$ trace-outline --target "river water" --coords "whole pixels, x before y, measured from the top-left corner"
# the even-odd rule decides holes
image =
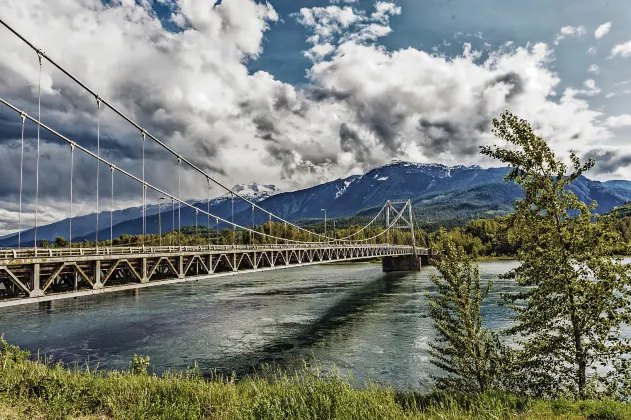
[[[291,366],[299,360],[317,360],[325,369],[335,365],[344,373],[351,371],[359,384],[368,379],[402,388],[431,389],[430,374],[437,372],[429,362],[428,345],[436,335],[428,314],[427,293],[434,290],[429,278],[434,269],[426,266],[421,272],[383,274],[379,264],[361,263],[312,266],[233,276],[126,292],[108,294],[0,309],[0,331],[10,343],[62,362],[97,365],[102,369],[125,369],[134,353],[150,356],[152,369],[158,374],[166,370],[183,370],[197,362],[203,372],[216,371],[223,373],[245,374],[265,363],[274,362],[282,366]],[[501,294],[518,288],[511,280],[499,280],[498,275],[516,266],[512,261],[481,262],[480,269],[483,282],[493,280],[495,285],[483,308],[483,315],[488,327],[495,329],[506,327],[510,323],[511,311],[499,305]]]

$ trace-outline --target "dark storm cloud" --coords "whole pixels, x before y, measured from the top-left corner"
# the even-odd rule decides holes
[[[521,94],[524,93],[524,83],[520,75],[514,72],[508,72],[508,73],[495,77],[488,85],[492,87],[493,86],[499,83],[503,83],[510,86],[509,92],[506,96],[506,100],[509,101]]]
[[[340,146],[342,150],[353,154],[357,161],[362,162],[366,162],[370,157],[370,151],[361,138],[357,131],[346,123],[342,123],[340,126],[339,137],[340,135]]]
[[[280,134],[279,128],[277,127],[277,123],[273,117],[269,114],[265,114],[254,116],[252,119],[257,131],[257,136],[263,139],[268,140],[272,140],[274,136]]]
[[[591,158],[596,162],[592,171],[597,174],[614,174],[620,169],[628,168],[631,164],[631,155],[610,150],[598,149],[593,149],[584,154],[584,159]]]
[[[315,86],[307,86],[304,91],[305,97],[312,101],[317,102],[321,102],[329,100],[332,101],[342,101],[351,97],[353,93],[334,89],[329,89],[321,87]]]
[[[455,121],[441,119],[430,120],[421,116],[418,126],[418,130],[421,135],[421,144],[425,152],[429,156],[435,156],[445,152],[450,152],[458,156],[474,156],[479,153],[478,144],[478,140],[479,136],[489,124],[490,120],[481,119],[471,127]]]
[[[524,84],[521,76],[514,72],[509,72],[495,77],[485,84],[484,88],[477,94],[477,101],[467,119],[461,118],[448,119],[444,118],[428,118],[424,116],[419,119],[418,130],[421,134],[420,144],[427,156],[435,156],[448,151],[457,156],[472,157],[478,154],[481,136],[490,132],[492,120],[495,115],[489,110],[488,100],[485,95],[486,91],[501,83],[510,87],[505,99],[509,101],[524,93]]]

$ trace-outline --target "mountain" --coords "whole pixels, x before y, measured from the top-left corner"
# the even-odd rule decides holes
[[[517,185],[504,181],[504,176],[510,171],[507,167],[485,169],[478,166],[447,166],[439,164],[423,164],[400,161],[395,161],[389,164],[372,170],[362,175],[356,175],[292,192],[279,192],[274,185],[260,185],[254,182],[246,185],[237,185],[233,189],[272,213],[291,221],[300,221],[323,218],[322,209],[326,209],[328,218],[345,218],[355,216],[374,216],[375,212],[388,199],[411,199],[417,220],[446,223],[474,217],[504,215],[512,211],[514,200],[521,196],[521,190]],[[584,202],[598,201],[598,213],[604,213],[631,200],[631,181],[614,181],[600,182],[581,177],[570,188]],[[114,213],[114,236],[142,233],[142,208],[135,207]],[[159,220],[162,224],[162,232],[166,232],[178,225],[178,210],[173,211],[169,202],[158,218],[157,206],[148,206],[147,233],[158,233]],[[240,225],[263,224],[269,217],[261,211],[252,212],[249,204],[237,198],[234,202],[234,221]],[[93,239],[94,214],[73,219],[73,230],[76,240]],[[223,195],[210,201],[210,212],[227,220],[232,219],[232,201],[230,195]],[[67,235],[68,220],[38,228],[38,237],[52,240],[59,235]],[[181,226],[195,225],[195,210],[187,207],[181,207]],[[100,218],[102,229],[99,234],[99,238],[109,238],[109,212]],[[197,221],[200,226],[215,226],[214,222],[201,213]],[[15,245],[15,235],[0,239],[0,246]],[[194,206],[207,211],[208,205],[206,200],[189,202]],[[229,227],[220,223],[220,228]]]
[[[609,190],[622,195],[628,194],[631,190],[631,181],[621,180],[609,180],[611,181],[606,181],[601,184]]]
[[[396,161],[390,164],[374,169],[363,175],[341,179],[298,191],[274,195],[261,203],[264,208],[289,220],[323,218],[322,208],[326,208],[328,217],[335,218],[374,213],[367,209],[380,208],[387,199],[412,199],[416,216],[437,221],[475,217],[479,214],[498,215],[506,214],[511,211],[514,200],[522,196],[519,186],[504,181],[508,168],[494,168],[484,169],[478,166],[448,166],[437,164],[424,164]],[[631,190],[612,192],[600,182],[581,177],[571,188],[579,198],[587,202],[598,200],[600,214],[631,199]]]

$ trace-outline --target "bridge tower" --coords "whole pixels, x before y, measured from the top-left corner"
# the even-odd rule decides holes
[[[427,257],[418,254],[415,239],[413,214],[411,200],[407,200],[388,200],[386,204],[386,242],[390,246],[390,231],[395,229],[404,230],[409,229],[411,233],[412,247],[412,253],[408,255],[396,256],[390,256],[382,258],[382,268],[384,272],[407,271],[420,271],[422,264],[422,260]]]

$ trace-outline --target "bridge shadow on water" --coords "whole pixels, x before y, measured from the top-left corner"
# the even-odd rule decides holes
[[[123,329],[100,328],[107,325],[106,320],[98,321],[98,315],[111,316],[110,312],[132,307],[142,296],[139,289],[122,293],[104,294],[97,297],[50,302],[12,308],[9,323],[18,323],[21,317],[40,319],[32,329],[44,333],[44,338],[34,336],[25,341],[18,328],[14,328],[9,338],[14,337],[17,344],[31,349],[34,355],[42,351],[41,355],[53,356],[53,360],[58,360],[67,363],[83,363],[86,356],[101,361],[104,368],[122,369],[129,359],[121,360],[121,354],[135,352],[137,348],[145,346],[148,341],[160,339],[160,335],[178,334],[180,323],[174,323],[171,316],[154,318],[125,323]],[[344,286],[333,284],[247,293],[248,299],[263,295],[282,295],[291,296],[322,293],[333,296],[330,304],[312,320],[305,323],[282,323],[278,333],[271,338],[266,336],[267,341],[241,353],[233,355],[224,354],[206,358],[200,357],[157,365],[156,374],[168,369],[183,370],[189,367],[196,361],[204,375],[209,376],[213,373],[228,375],[235,373],[239,376],[247,375],[259,371],[262,365],[271,364],[290,369],[301,361],[312,357],[312,348],[332,338],[335,334],[374,309],[379,305],[392,301],[405,284],[406,273],[381,273],[366,280],[355,281]],[[78,322],[89,322],[85,317],[89,315],[94,328],[80,329],[69,328],[59,331],[53,328],[53,318],[63,313],[78,314]],[[183,323],[187,318],[186,311],[180,313],[180,319]],[[81,312],[96,308],[101,312]],[[197,317],[200,313],[193,311],[189,316]],[[134,310],[125,313],[134,317]],[[41,313],[48,314],[48,318],[41,318]],[[159,331],[159,335],[154,335],[151,330]],[[192,289],[191,296],[197,296]]]
[[[198,359],[197,361],[205,376],[210,376],[212,372],[227,375],[235,373],[239,376],[248,375],[259,371],[263,365],[273,365],[283,368],[288,368],[298,364],[311,356],[310,349],[316,344],[324,340],[346,325],[390,298],[401,289],[406,273],[383,273],[376,278],[365,282],[361,282],[350,290],[346,290],[343,297],[337,301],[316,319],[308,324],[294,328],[249,352],[233,356],[223,357],[219,359]]]

